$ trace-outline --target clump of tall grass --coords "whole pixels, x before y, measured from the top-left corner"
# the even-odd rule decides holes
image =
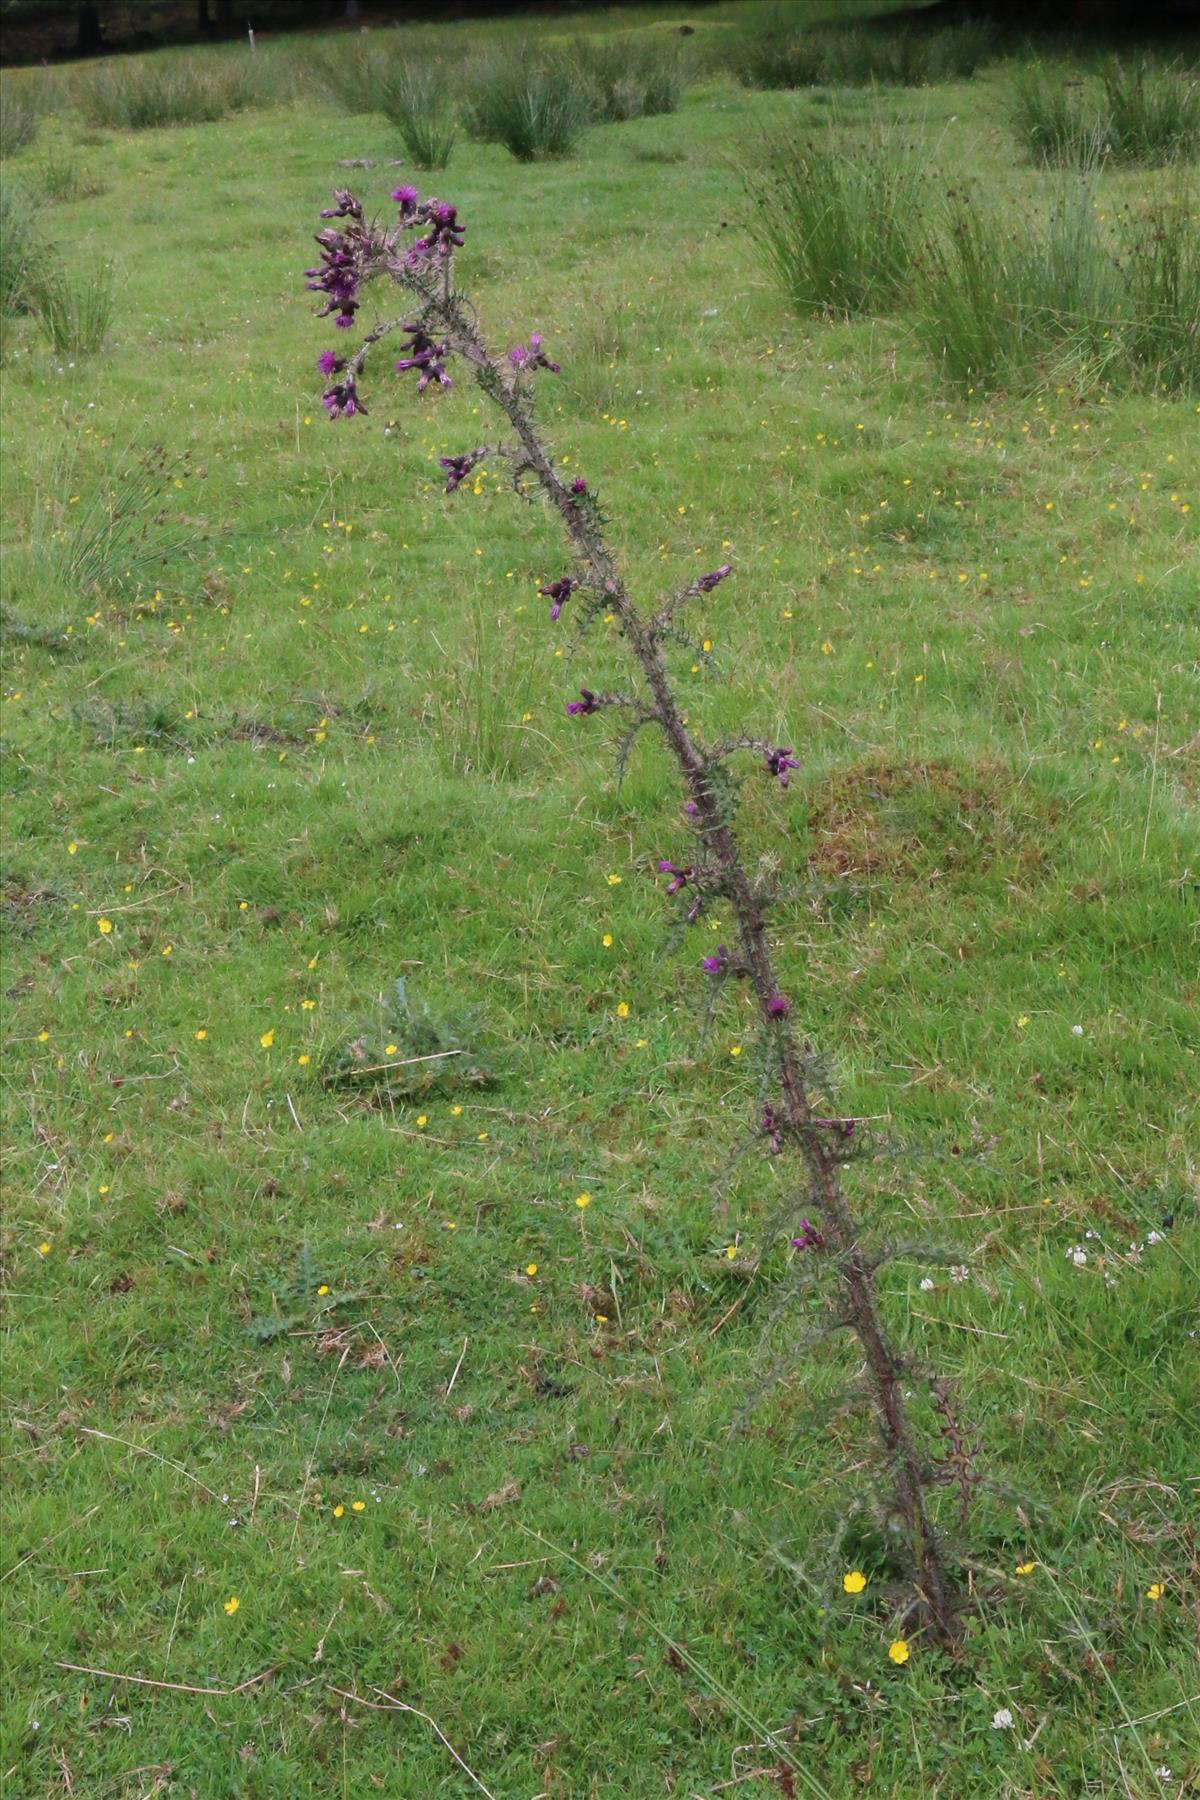
[[[397,59],[380,69],[374,88],[374,110],[382,114],[398,132],[411,162],[421,170],[444,169],[448,164],[457,136],[458,126],[451,109],[449,80],[443,65],[431,62],[402,62]]]
[[[36,187],[40,197],[51,202],[68,202],[95,196],[104,191],[104,185],[69,155],[62,155],[51,146],[35,173]]]
[[[733,59],[734,70],[743,85],[764,88],[889,85],[915,87],[971,77],[995,50],[996,34],[986,23],[970,21],[939,28],[870,26],[806,28],[797,25],[794,14],[784,10],[768,17],[759,30],[742,37]]]
[[[870,311],[890,311],[905,295],[920,248],[925,175],[922,165],[907,158],[883,126],[876,129],[866,145],[849,146],[831,124],[819,139],[790,136],[775,141],[747,180],[753,201],[752,228],[790,303],[800,312],[821,312],[843,317]]]
[[[828,59],[826,33],[798,30],[792,18],[781,9],[765,18],[758,30],[741,35],[731,57],[733,71],[743,86],[764,89],[785,89],[821,85],[825,82]]]
[[[112,129],[139,130],[216,122],[269,96],[251,59],[166,55],[109,62],[79,76],[74,89],[76,103],[88,123]]]
[[[412,56],[406,42],[404,52],[357,42],[347,50],[341,47],[309,59],[309,81],[322,98],[335,100],[344,111],[354,114],[379,114],[398,130],[410,160],[421,169],[439,169],[447,166],[458,132],[451,102],[451,76],[445,61],[430,55]]]
[[[468,131],[479,141],[502,143],[519,162],[568,156],[573,152],[593,118],[592,96],[573,63],[564,57],[541,57],[524,47],[498,52],[476,66],[469,76],[464,111]]]
[[[23,509],[27,522],[27,542],[21,549],[30,583],[61,598],[65,595],[82,598],[117,592],[134,593],[154,580],[195,541],[195,530],[179,522],[173,507],[175,478],[186,469],[186,463],[169,456],[161,446],[117,453],[99,484],[83,465],[80,439],[68,439],[35,472]]]
[[[1200,151],[1200,76],[1176,66],[1144,61],[1131,67],[1115,61],[1105,70],[1103,80],[1110,153],[1115,161],[1159,167],[1177,160],[1194,159]]]
[[[94,354],[102,347],[111,326],[114,309],[113,265],[106,263],[91,271],[76,271],[58,263],[41,268],[28,287],[28,307],[55,352],[71,356]]]
[[[1077,76],[1068,78],[1065,71],[1051,72],[1038,64],[1020,70],[1012,77],[1008,99],[1008,112],[1011,126],[1035,162],[1049,166],[1093,167],[1103,154],[1107,138],[1107,121],[1094,106],[1088,106],[1083,81]]]
[[[39,118],[37,109],[26,91],[17,89],[11,81],[0,81],[0,159],[8,159],[32,142],[37,133]]]
[[[1132,361],[1143,377],[1165,391],[1200,393],[1200,194],[1183,182],[1136,211],[1130,211],[1121,222],[1122,266],[1128,299],[1127,349]]]
[[[1131,66],[1114,61],[1103,71],[1099,84],[1036,64],[1018,72],[1011,83],[1008,109],[1011,126],[1035,162],[1051,166],[1091,167],[1101,156],[1117,163],[1158,166],[1200,155],[1200,80],[1180,67],[1147,61]]]
[[[930,242],[914,300],[917,330],[950,381],[968,386],[1026,388],[1048,381],[1133,387],[1148,385],[1184,393],[1200,390],[1200,220],[1195,195],[1151,196],[1114,231],[1097,213],[1094,183],[1086,178],[1064,190],[1044,218],[1024,221],[961,197],[955,200],[944,230]]]
[[[644,37],[629,37],[600,42],[580,41],[572,50],[572,60],[582,82],[591,90],[593,117],[600,122],[618,122],[676,111],[690,79],[690,65],[685,55],[675,47]]]
[[[24,189],[14,180],[6,176],[0,179],[0,316],[7,318],[30,310],[30,291],[44,260],[45,251],[37,231],[32,208]]]

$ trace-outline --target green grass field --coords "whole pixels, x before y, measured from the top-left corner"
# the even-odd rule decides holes
[[[747,783],[744,838],[785,891],[773,921],[794,1006],[830,1063],[829,1108],[871,1120],[890,1150],[849,1177],[866,1228],[899,1250],[880,1275],[890,1325],[915,1362],[951,1377],[980,1450],[969,1518],[944,1496],[955,1564],[974,1602],[957,1659],[920,1642],[893,1663],[908,1588],[874,1505],[881,1487],[850,1339],[824,1331],[820,1292],[794,1281],[781,1165],[746,1154],[761,1075],[749,1003],[729,990],[709,1016],[694,935],[673,955],[656,860],[684,846],[671,772],[644,734],[619,791],[604,723],[563,717],[576,689],[621,684],[620,646],[605,631],[573,658],[535,589],[566,566],[552,521],[490,476],[446,499],[435,459],[489,437],[466,383],[432,406],[376,371],[366,420],[326,421],[314,357],[333,339],[302,286],[318,209],[345,179],[383,207],[400,147],[382,121],[299,100],[199,128],[102,134],[64,109],[5,167],[35,195],[49,148],[100,190],[38,207],[41,230],[78,269],[114,263],[115,320],[99,355],[52,354],[29,318],[5,322],[4,366],[5,748],[6,1451],[4,1793],[15,1796],[448,1796],[524,1800],[1185,1795],[1200,1790],[1197,1515],[1200,409],[1194,397],[1054,385],[1017,397],[947,389],[903,316],[831,324],[789,313],[754,252],[741,172],[766,130],[826,116],[823,93],[751,93],[709,72],[675,115],[593,128],[574,159],[526,166],[464,140],[435,187],[469,225],[459,271],[497,345],[541,331],[564,372],[539,390],[556,454],[601,494],[635,592],[650,601],[728,557],[737,573],[696,610],[711,656],[677,668],[704,728],[799,746],[791,792]],[[1003,126],[1003,68],[961,85],[843,97],[845,131],[876,105],[953,181],[966,171],[1022,206],[1056,177],[1024,165]],[[386,1078],[398,977],[471,1052]],[[112,579],[88,592],[64,575],[116,487],[140,492],[139,525],[101,549]],[[700,45],[748,8],[698,9]],[[1142,178],[1102,177],[1115,206]],[[659,32],[688,14],[645,9]]]

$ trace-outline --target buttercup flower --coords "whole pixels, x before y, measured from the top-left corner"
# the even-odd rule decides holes
[[[843,1587],[845,1592],[852,1595],[856,1595],[864,1591],[867,1585],[867,1577],[859,1570],[855,1569],[843,1574]]]
[[[894,1640],[889,1646],[888,1654],[891,1661],[897,1665],[904,1665],[909,1659],[910,1652],[907,1641],[903,1639]]]
[[[231,1595],[224,1604],[224,1610],[228,1616],[233,1616],[239,1610],[240,1604],[239,1596]]]

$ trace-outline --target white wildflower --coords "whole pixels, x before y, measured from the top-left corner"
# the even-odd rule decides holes
[[[994,1714],[990,1725],[993,1730],[1007,1730],[1012,1728],[1014,1720],[1011,1710],[1006,1707],[998,1709]]]

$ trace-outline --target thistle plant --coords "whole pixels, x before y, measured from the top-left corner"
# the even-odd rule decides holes
[[[465,232],[454,206],[401,185],[391,196],[399,211],[394,224],[372,222],[350,190],[336,190],[318,238],[320,261],[307,272],[309,288],[325,296],[318,313],[346,332],[356,327],[364,286],[382,278],[403,294],[401,310],[366,331],[354,349],[322,351],[317,365],[328,381],[322,400],[331,419],[368,413],[359,385],[367,365],[387,337],[404,334],[394,371],[434,394],[453,385],[452,368],[462,367],[498,413],[511,436],[440,459],[447,494],[454,494],[483,459],[509,461],[516,490],[527,498],[539,490],[561,525],[570,550],[569,566],[541,587],[551,622],[571,617],[579,634],[599,614],[614,614],[632,662],[633,693],[581,691],[565,711],[579,721],[609,710],[627,719],[626,742],[645,727],[656,728],[680,775],[689,848],[656,861],[687,927],[719,897],[735,924],[730,943],[700,960],[706,979],[744,982],[758,1004],[767,1082],[757,1132],[766,1155],[791,1154],[796,1163],[800,1221],[790,1243],[797,1254],[825,1266],[834,1294],[834,1320],[857,1337],[890,1480],[889,1510],[900,1523],[911,1560],[917,1617],[934,1638],[954,1642],[959,1602],[933,1515],[933,1489],[951,1482],[965,1493],[967,1448],[945,1383],[929,1383],[929,1411],[950,1435],[950,1455],[939,1458],[918,1427],[906,1389],[923,1379],[903,1358],[885,1328],[876,1278],[882,1255],[865,1242],[843,1181],[843,1170],[862,1133],[855,1120],[820,1117],[816,1097],[821,1077],[814,1051],[797,1027],[793,1003],[780,987],[765,919],[767,896],[749,873],[733,824],[738,788],[729,764],[746,755],[782,790],[800,764],[791,747],[748,736],[708,746],[690,729],[672,683],[667,654],[684,636],[676,622],[692,600],[711,593],[734,574],[727,562],[700,576],[649,611],[636,606],[606,539],[606,520],[598,495],[584,478],[563,479],[536,423],[536,386],[558,371],[537,333],[499,355],[484,342],[473,306],[456,285],[455,263]]]

